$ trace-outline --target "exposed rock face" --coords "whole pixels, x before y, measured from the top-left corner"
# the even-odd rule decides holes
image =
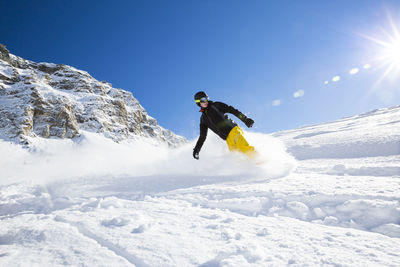
[[[73,138],[79,135],[82,130],[101,133],[117,142],[122,140],[134,138],[139,136],[150,137],[174,147],[186,142],[184,138],[176,135],[158,125],[156,120],[148,115],[146,111],[133,96],[130,92],[113,88],[109,83],[97,81],[86,72],[62,64],[42,63],[35,63],[10,54],[4,46],[0,44],[0,138],[23,142],[28,142],[29,139],[37,136],[47,138],[53,137],[64,138]]]

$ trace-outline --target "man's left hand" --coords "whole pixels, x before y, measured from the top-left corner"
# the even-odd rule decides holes
[[[254,122],[255,121],[250,118],[246,118],[244,122],[247,127],[250,128],[253,126]]]

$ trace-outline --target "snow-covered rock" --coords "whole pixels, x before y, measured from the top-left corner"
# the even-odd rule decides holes
[[[175,147],[186,142],[184,138],[173,133],[159,126],[156,120],[147,114],[145,110],[133,96],[130,92],[113,88],[110,83],[97,81],[86,72],[63,64],[37,63],[12,55],[4,46],[0,44],[0,138],[18,142],[29,143],[31,138],[38,137],[49,138],[53,137],[60,138],[73,138],[80,135],[81,130],[103,134],[117,142],[128,139],[134,139],[139,136],[152,138],[169,145]]]

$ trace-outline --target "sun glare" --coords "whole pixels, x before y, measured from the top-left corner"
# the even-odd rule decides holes
[[[400,33],[399,28],[393,20],[388,12],[388,20],[390,24],[390,32],[385,30],[381,30],[380,37],[364,36],[364,37],[373,42],[375,46],[372,53],[374,58],[372,60],[379,66],[384,69],[384,72],[378,82],[378,83],[387,78],[395,78],[399,77],[400,69]]]
[[[397,39],[385,49],[385,53],[388,60],[391,61],[392,61],[393,64],[400,65],[400,39]]]
[[[400,67],[400,39],[396,39],[389,43],[383,43],[383,44],[379,52],[378,60],[380,60],[383,64],[387,65],[391,72],[393,70],[398,70]]]

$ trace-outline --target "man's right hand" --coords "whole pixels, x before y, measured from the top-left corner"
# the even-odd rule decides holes
[[[198,160],[199,158],[199,151],[195,149],[193,151],[193,157]]]

